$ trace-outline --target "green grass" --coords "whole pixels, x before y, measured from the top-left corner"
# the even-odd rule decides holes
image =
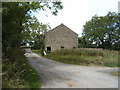
[[[32,52],[37,53],[35,54],[41,55],[41,51],[39,50],[32,50]]]
[[[2,79],[3,77],[2,83],[2,87],[5,88],[40,88],[40,81],[39,81],[40,79],[37,73],[29,64],[26,58],[22,53],[19,58],[19,55],[16,56],[16,59],[18,60],[12,61],[6,58],[3,59],[3,75]],[[19,53],[23,51],[19,50]]]
[[[95,50],[90,49],[92,50],[88,49],[90,50],[86,49],[63,49],[65,50],[60,50],[52,52],[53,53],[47,54],[47,56],[46,57],[53,60],[58,61],[65,63],[71,64],[84,65],[94,65],[105,66],[112,67],[116,67],[120,66],[119,64],[118,66],[118,51],[102,50],[93,49]]]

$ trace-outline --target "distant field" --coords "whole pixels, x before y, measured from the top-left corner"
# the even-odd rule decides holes
[[[118,66],[118,51],[103,50],[91,49],[63,49],[65,50],[61,50],[55,51],[46,55],[45,57],[46,57],[53,60],[61,62],[70,64],[85,65],[94,65],[105,66],[112,67],[116,67],[120,66],[119,64]]]

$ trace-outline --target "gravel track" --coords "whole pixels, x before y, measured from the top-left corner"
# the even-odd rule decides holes
[[[29,63],[35,68],[39,75],[41,79],[41,88],[118,88],[118,78],[119,77],[110,75],[110,72],[115,71],[119,70],[118,69],[117,67],[112,68],[110,67],[89,66],[84,66],[76,65],[66,64],[58,62],[51,60],[48,59],[40,56],[32,52],[30,52],[25,54],[28,59]]]

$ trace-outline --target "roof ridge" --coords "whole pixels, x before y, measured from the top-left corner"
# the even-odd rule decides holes
[[[62,25],[69,29],[69,30],[78,35],[78,34],[66,26],[65,24],[61,23],[61,24],[50,30],[51,31],[55,30],[57,28]]]

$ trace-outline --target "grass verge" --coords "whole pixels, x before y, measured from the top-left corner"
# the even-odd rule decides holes
[[[39,79],[40,80],[37,73],[29,64],[26,58],[23,54],[24,54],[22,50],[17,50],[19,51],[19,54],[15,54],[18,56],[16,56],[16,60],[13,61],[5,57],[3,59],[3,70],[2,83],[2,87],[5,88],[40,88],[40,83]],[[23,53],[20,54],[20,52],[21,52]]]
[[[32,50],[32,52],[37,53],[35,54],[41,55],[41,51],[39,50]]]
[[[105,66],[112,67],[116,67],[120,66],[119,64],[118,66],[118,51],[103,50],[99,50],[95,49],[96,50],[79,49],[63,49],[65,50],[61,50],[55,51],[46,55],[45,57],[46,57],[53,60],[58,61],[65,63],[71,64],[84,65],[94,65]]]

